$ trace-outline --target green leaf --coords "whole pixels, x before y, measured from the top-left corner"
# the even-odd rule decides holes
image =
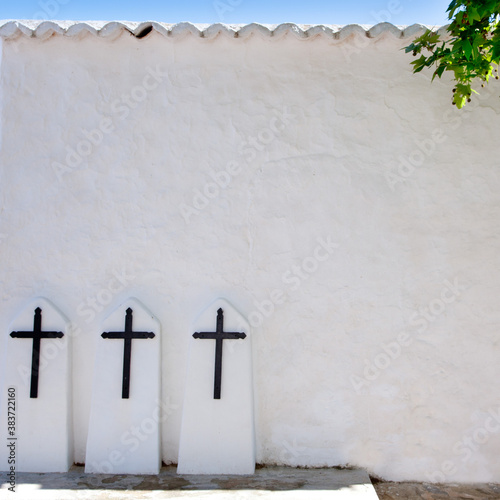
[[[464,52],[467,59],[470,60],[472,53],[472,46],[469,40],[464,40],[462,43],[462,48]]]
[[[453,101],[456,105],[458,109],[460,109],[465,105],[466,101],[466,97],[458,94],[458,92],[456,92],[453,98]]]
[[[468,11],[468,17],[469,21],[481,21],[481,17],[478,13],[477,9],[475,8],[470,8]]]
[[[428,67],[433,69],[432,79],[441,78],[445,71],[451,71],[455,81],[454,85],[456,90],[453,95],[453,103],[462,108],[470,99],[472,93],[476,94],[471,86],[477,79],[487,83],[492,73],[492,68],[500,63],[500,0],[451,0],[447,10],[450,23],[447,28],[447,35],[444,41],[434,32],[428,30],[406,47],[405,51],[420,55],[412,62],[413,72],[417,73]]]
[[[442,75],[446,68],[447,67],[443,64],[439,66],[434,73],[432,79],[433,81],[436,76],[438,76],[440,79]]]

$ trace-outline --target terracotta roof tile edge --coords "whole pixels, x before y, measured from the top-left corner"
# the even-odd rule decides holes
[[[186,22],[171,24],[157,22],[93,21],[48,21],[26,20],[0,20],[0,38],[9,40],[21,37],[44,39],[57,35],[77,38],[90,35],[107,39],[114,39],[126,32],[140,39],[148,37],[153,31],[167,38],[180,38],[189,35],[206,39],[213,39],[218,36],[244,39],[256,35],[268,38],[279,39],[290,35],[298,39],[312,39],[318,37],[324,37],[337,40],[344,40],[355,33],[370,38],[377,38],[382,35],[389,34],[396,38],[407,38],[414,37],[428,28],[440,32],[446,32],[446,26],[441,27],[416,24],[409,26],[398,26],[388,23],[380,23],[372,26],[355,24],[345,25],[303,25],[288,23],[273,25],[253,23],[244,25],[240,24],[195,24]]]

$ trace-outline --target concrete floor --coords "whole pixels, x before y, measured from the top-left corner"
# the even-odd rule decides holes
[[[120,475],[105,475],[85,474],[82,467],[75,466],[66,474],[46,474],[18,473],[15,493],[8,491],[7,473],[0,473],[0,499],[45,500],[128,500],[185,498],[189,499],[254,500],[258,499],[295,500],[335,499],[354,500],[442,500],[450,499],[466,500],[500,500],[500,484],[470,484],[466,485],[417,483],[413,482],[397,483],[374,480],[374,488],[366,471],[351,469],[298,469],[279,467],[258,468],[254,476],[201,476],[177,475],[175,466],[163,467],[159,476]]]
[[[500,499],[500,485],[496,484],[438,484],[407,482],[402,483],[386,482],[380,482],[374,481],[375,488],[380,500],[404,500],[408,499],[415,500],[496,500]]]
[[[314,500],[318,499],[345,500],[379,500],[367,472],[357,469],[297,469],[281,467],[265,467],[257,469],[254,476],[203,476],[177,475],[175,466],[163,467],[159,475],[153,476],[125,475],[107,475],[85,474],[83,467],[75,466],[67,473],[53,473],[47,474],[21,473],[17,475],[16,493],[8,492],[7,473],[0,473],[0,499],[27,500],[123,500],[170,499],[174,498],[191,499],[244,500],[261,499],[282,500]]]

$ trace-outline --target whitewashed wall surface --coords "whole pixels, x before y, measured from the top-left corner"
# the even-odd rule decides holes
[[[155,341],[161,351],[161,397],[153,414],[160,419],[161,458],[166,464],[178,461],[190,344],[196,319],[215,299],[227,299],[250,325],[251,344],[256,463],[314,467],[352,465],[391,480],[500,481],[500,236],[499,85],[494,81],[461,112],[451,105],[451,81],[430,81],[431,73],[411,74],[411,57],[402,50],[423,27],[363,26],[204,26],[159,24],[2,22],[0,26],[1,46],[0,331],[1,358],[5,361],[11,322],[39,296],[49,300],[70,323],[72,424],[74,463],[85,462],[97,352],[103,345],[101,325],[111,313],[133,296],[159,320]],[[6,414],[6,386],[3,381],[0,412]],[[224,357],[231,357],[230,341],[225,341]],[[25,363],[29,368],[31,349],[27,342]]]

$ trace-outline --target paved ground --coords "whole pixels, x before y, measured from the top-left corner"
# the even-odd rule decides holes
[[[253,500],[260,499],[283,500],[377,500],[377,495],[366,472],[358,469],[298,469],[279,467],[265,467],[257,469],[254,476],[202,476],[176,475],[176,467],[163,467],[157,476],[84,474],[83,467],[74,466],[69,473],[59,474],[18,473],[16,493],[9,493],[6,473],[0,473],[0,499],[27,500],[155,500],[176,498],[218,500]]]
[[[414,483],[410,482],[406,483],[378,482],[373,479],[373,483],[380,500],[404,500],[409,499],[422,500],[443,500],[447,499],[472,500],[481,500],[500,499],[500,485],[496,484],[481,484],[459,485],[455,484],[439,485],[424,483]]]
[[[267,499],[274,500],[377,500],[377,495],[380,500],[444,500],[448,499],[467,500],[500,500],[500,484],[438,485],[426,483],[398,483],[378,481],[372,478],[373,487],[366,472],[355,469],[298,469],[279,467],[258,468],[254,476],[201,476],[177,475],[175,466],[163,467],[158,476],[84,474],[83,467],[74,466],[67,474],[44,474],[18,473],[15,493],[9,492],[6,473],[0,473],[0,499],[27,500],[142,500],[182,499],[245,500]]]

